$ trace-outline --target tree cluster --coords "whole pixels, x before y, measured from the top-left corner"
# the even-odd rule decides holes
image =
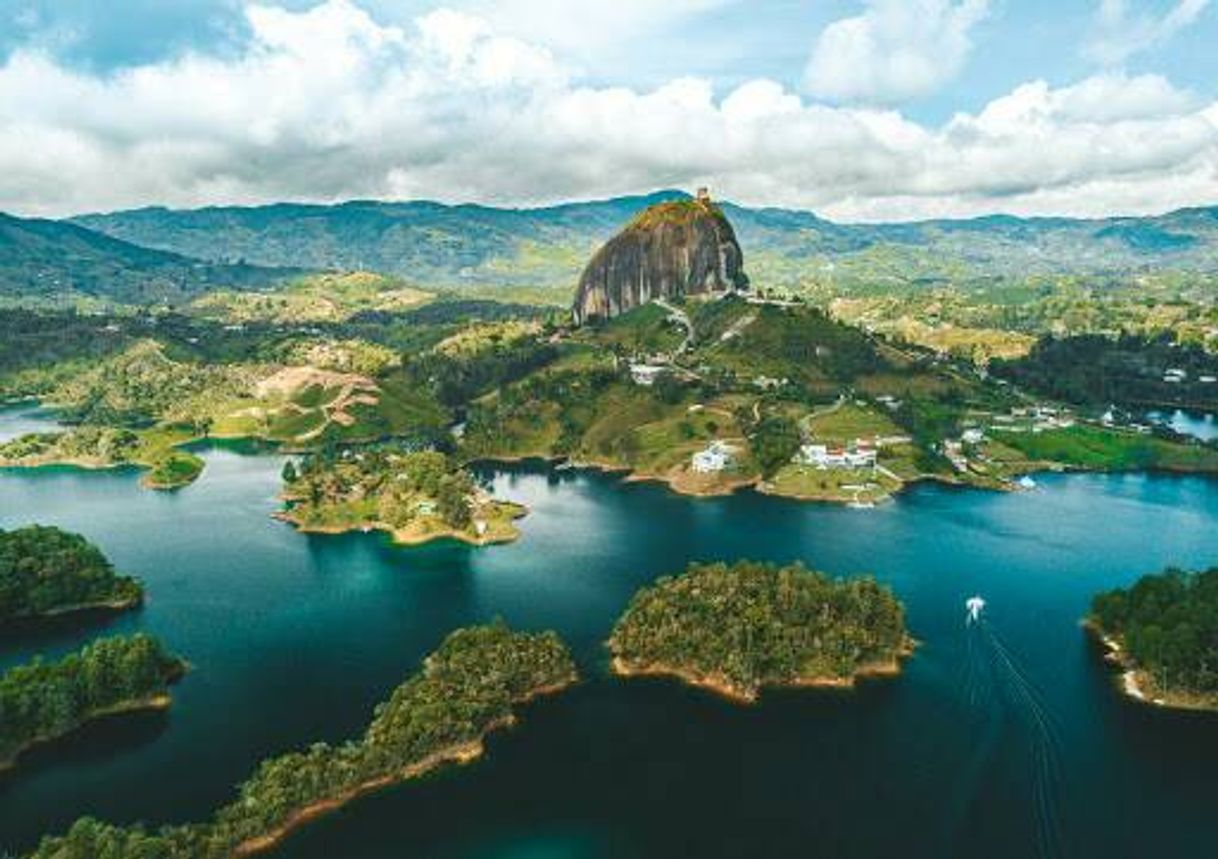
[[[378,706],[363,737],[338,745],[321,743],[264,761],[238,791],[238,796],[208,823],[168,827],[153,835],[139,828],[122,829],[87,818],[77,821],[66,835],[46,838],[33,855],[45,859],[86,856],[103,859],[136,856],[152,859],[207,859],[231,856],[239,844],[274,832],[302,810],[317,802],[344,798],[366,783],[403,777],[404,772],[439,755],[478,740],[511,717],[513,706],[538,693],[573,682],[577,677],[570,653],[554,633],[527,634],[513,632],[501,623],[454,631],[425,662],[422,670],[398,687],[388,700]]]
[[[1130,588],[1120,588],[1096,595],[1092,602],[1091,619],[1101,631],[1118,639],[1136,666],[1150,674],[1159,690],[1166,693],[1177,691],[1210,695],[1218,694],[1218,567],[1201,573],[1189,573],[1174,569],[1143,577]]]
[[[38,616],[49,612],[105,603],[137,603],[142,597],[142,587],[135,579],[117,575],[110,563],[98,548],[81,536],[52,527],[36,525],[8,531],[0,530],[0,622],[17,617]]]
[[[616,625],[609,643],[613,653],[628,666],[669,669],[724,680],[748,697],[763,687],[818,679],[847,679],[866,665],[893,660],[908,646],[903,607],[890,590],[869,578],[834,580],[796,564],[783,567],[741,560],[734,564],[692,564],[684,575],[663,578],[638,592]]]
[[[48,663],[39,660],[10,669],[0,677],[0,761],[9,760],[26,745],[68,734],[88,720],[115,708],[135,704],[165,692],[167,683],[183,670],[180,661],[166,654],[159,643],[148,635],[102,639],[59,661]]]

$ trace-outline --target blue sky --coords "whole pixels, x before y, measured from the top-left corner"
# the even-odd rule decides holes
[[[869,220],[989,212],[1100,214],[1218,201],[1218,7],[1205,0],[678,0],[578,4],[556,0],[108,0],[0,0],[0,209],[48,214],[153,203],[180,205],[296,199],[420,196],[526,205],[705,181],[743,201],[813,208],[838,218]]]

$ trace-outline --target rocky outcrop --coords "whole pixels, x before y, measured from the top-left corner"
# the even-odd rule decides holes
[[[700,198],[663,202],[646,209],[595,254],[582,274],[573,307],[574,319],[578,325],[594,319],[607,319],[655,299],[705,294],[718,295],[748,288],[748,279],[743,270],[743,256],[732,227],[721,210],[708,199]]]

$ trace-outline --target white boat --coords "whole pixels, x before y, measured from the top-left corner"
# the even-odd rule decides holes
[[[1019,479],[1018,484],[1022,489],[1031,490],[1036,489],[1038,485],[1034,479],[1030,476],[1026,475]]]

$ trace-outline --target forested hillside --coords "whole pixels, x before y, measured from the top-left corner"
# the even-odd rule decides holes
[[[252,265],[206,263],[167,251],[148,249],[71,223],[38,219],[21,219],[0,213],[0,298],[37,298],[86,297],[132,304],[178,302],[217,288],[248,289],[269,287],[283,279],[290,273]]]

